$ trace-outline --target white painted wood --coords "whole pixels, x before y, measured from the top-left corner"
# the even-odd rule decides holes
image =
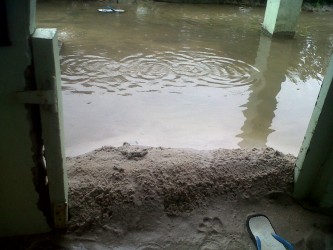
[[[36,29],[32,38],[33,56],[37,89],[40,91],[56,91],[54,104],[50,105],[40,105],[42,125],[42,134],[45,150],[45,156],[51,206],[54,210],[54,219],[55,227],[63,227],[67,220],[67,206],[68,194],[68,189],[67,174],[65,166],[64,138],[63,131],[62,99],[61,94],[60,66],[59,59],[59,52],[57,34],[56,29]],[[65,208],[62,212],[55,208],[61,207]]]

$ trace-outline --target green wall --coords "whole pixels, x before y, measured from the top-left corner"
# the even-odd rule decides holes
[[[314,200],[324,207],[333,207],[333,122],[333,57],[332,57],[318,97],[315,107],[313,111],[309,125],[301,148],[296,162],[295,177],[295,188],[294,193],[296,197],[301,199],[306,198],[310,198]]]
[[[8,47],[0,47],[0,53],[1,57],[0,64],[1,73],[0,80],[0,112],[1,116],[0,131],[1,138],[0,145],[0,236],[5,236],[21,234],[39,233],[50,230],[44,215],[37,206],[39,195],[35,189],[33,172],[36,166],[34,159],[34,154],[35,146],[33,142],[32,126],[31,117],[25,105],[17,101],[15,97],[15,93],[26,89],[26,82],[27,68],[31,63],[31,56],[29,42],[29,37],[33,32],[35,28],[34,20],[35,6],[35,1],[23,0],[6,0],[10,35],[12,46]]]

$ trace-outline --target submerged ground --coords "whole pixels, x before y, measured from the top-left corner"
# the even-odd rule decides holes
[[[64,43],[61,55],[66,151],[69,156],[79,155],[105,145],[120,146],[125,141],[140,145],[204,149],[229,148],[273,147],[283,152],[297,155],[319,91],[333,47],[333,17],[331,13],[302,12],[295,38],[291,40],[271,40],[261,35],[260,30],[264,15],[264,8],[255,8],[220,5],[199,5],[159,3],[148,1],[139,1],[135,3],[113,5],[126,10],[121,14],[99,14],[96,9],[106,5],[98,2],[65,1],[53,3],[42,3],[37,6],[38,27],[58,27],[59,37]]]

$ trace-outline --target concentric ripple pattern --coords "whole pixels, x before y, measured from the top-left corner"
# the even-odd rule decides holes
[[[179,52],[167,51],[150,54],[139,53],[125,57],[117,61],[107,57],[91,55],[72,55],[64,56],[61,63],[62,69],[62,80],[64,89],[72,92],[83,93],[103,92],[132,93],[136,91],[142,91],[146,92],[167,90],[169,88],[195,87],[201,86],[217,88],[228,88],[248,85],[252,84],[258,80],[258,69],[242,61],[219,56],[211,52],[193,52],[184,50]]]

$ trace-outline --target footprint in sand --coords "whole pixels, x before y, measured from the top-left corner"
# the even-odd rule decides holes
[[[204,234],[205,238],[201,245],[200,244],[199,250],[211,250],[224,249],[227,243],[228,243],[228,239],[223,235],[223,225],[221,220],[217,217],[212,218],[206,217],[204,217],[202,223],[199,224],[198,228],[198,232]]]
[[[206,236],[217,234],[222,234],[223,232],[223,225],[220,219],[216,217],[212,218],[206,217],[203,220],[203,222],[199,224],[198,229],[199,232],[202,233],[206,234]]]
[[[219,218],[215,217],[213,218],[205,217],[202,223],[199,224],[198,228],[198,232],[205,234],[205,238],[199,248],[199,250],[232,250],[249,249],[247,248],[239,235],[231,234],[226,234],[223,228],[222,222]]]

